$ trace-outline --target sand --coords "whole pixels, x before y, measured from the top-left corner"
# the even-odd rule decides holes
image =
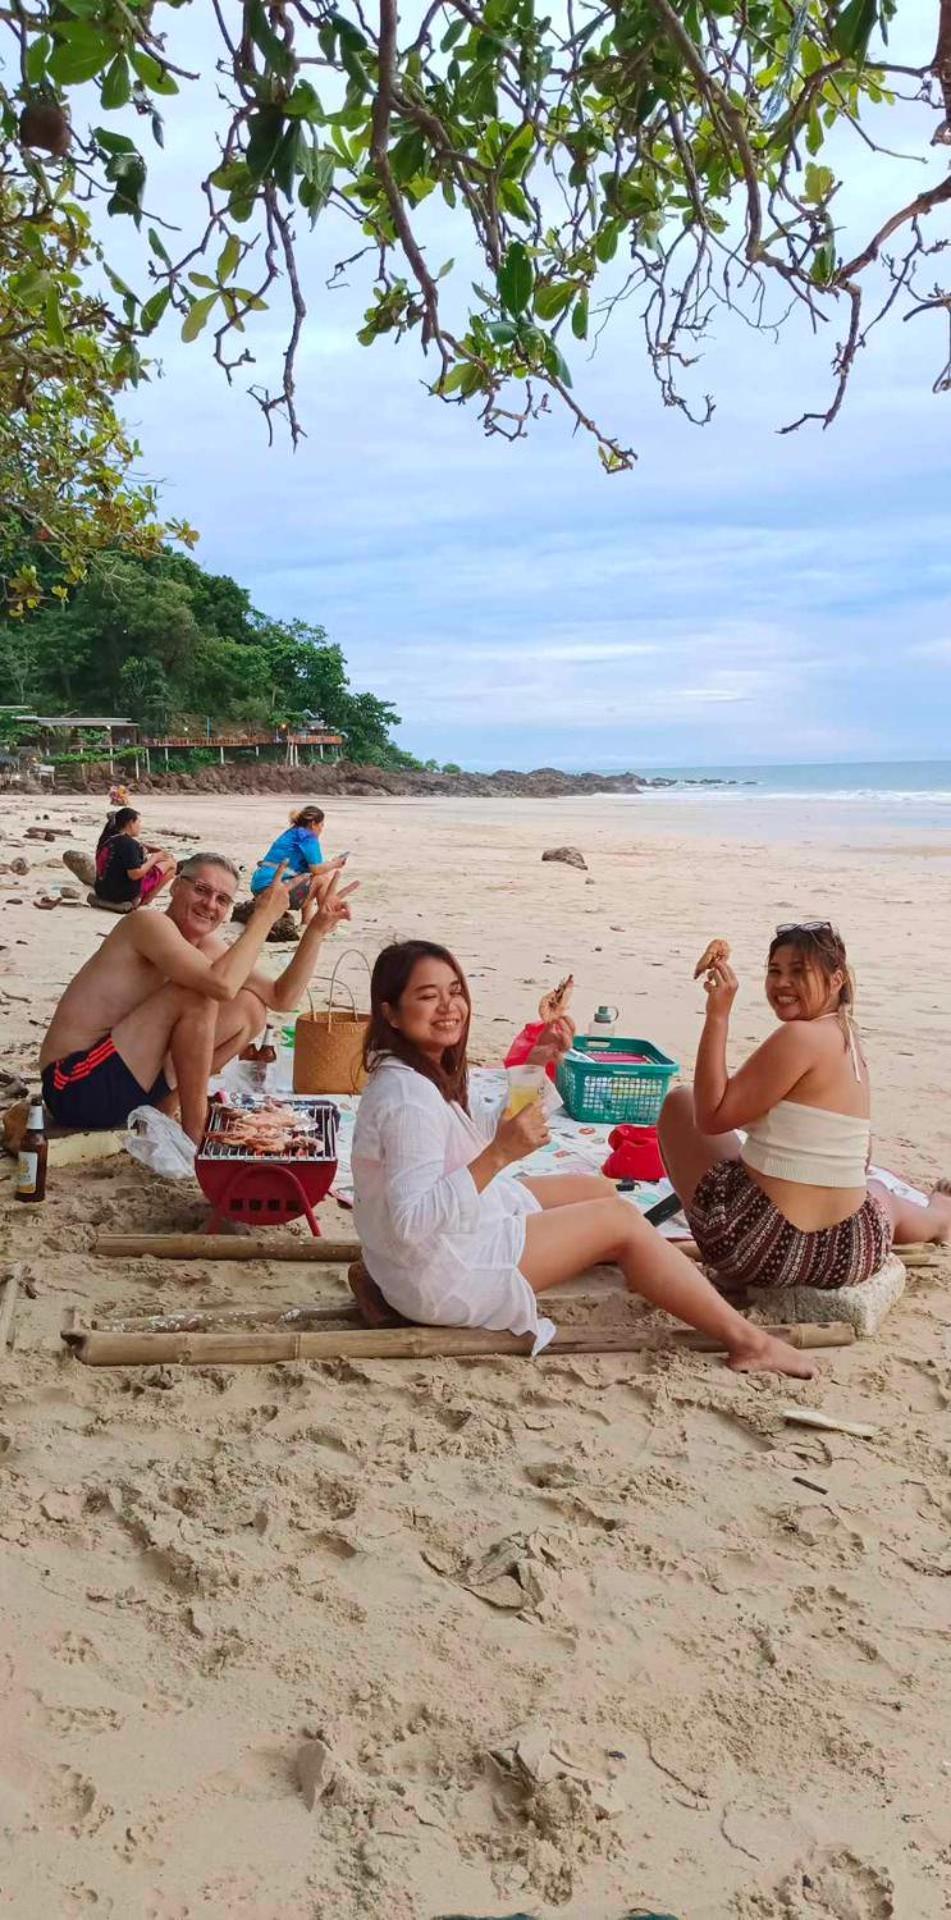
[[[878,1340],[824,1356],[813,1384],[743,1379],[698,1356],[92,1373],[59,1351],[63,1310],[94,1314],[340,1297],[336,1270],[96,1261],[95,1229],[196,1227],[204,1216],[198,1188],[161,1185],[124,1157],[53,1172],[44,1208],[19,1208],[0,1172],[5,1254],[24,1280],[13,1351],[0,1358],[0,1914],[129,1920],[432,1920],[454,1914],[612,1920],[641,1907],[693,1920],[939,1920],[951,1902],[948,1471],[951,1448],[951,1259],[916,1275]],[[951,847],[781,846],[717,838],[680,831],[675,813],[612,799],[583,802],[334,802],[326,843],[352,849],[358,894],[352,942],[370,957],[389,936],[425,933],[457,947],[476,995],[475,1058],[496,1059],[544,986],[573,966],[582,1014],[604,998],[621,1004],[627,1030],[661,1043],[690,1069],[701,1013],[692,963],[711,934],[729,935],[744,988],[733,1022],[737,1054],[769,1029],[757,976],[774,921],[832,909],[848,934],[876,1091],[876,1157],[919,1182],[951,1167],[951,1010],[946,985]],[[0,892],[2,1066],[28,1070],[57,992],[112,924],[84,907],[40,914],[31,903],[42,883],[66,881],[59,848],[22,840],[36,809],[92,838],[98,802],[3,800],[0,859],[25,854],[31,874]],[[280,800],[150,801],[147,828],[186,831],[248,862],[283,822]],[[791,1400],[876,1427],[869,1440],[784,1426],[779,1410]],[[578,843],[591,871],[540,864],[543,847]],[[324,1227],[348,1229],[346,1216],[325,1205]],[[599,1314],[629,1310],[603,1294]]]

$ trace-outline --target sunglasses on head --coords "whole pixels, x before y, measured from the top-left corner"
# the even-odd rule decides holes
[[[813,934],[822,933],[832,933],[834,930],[831,922],[827,920],[814,920],[779,924],[775,930],[777,936],[787,935],[800,932]]]

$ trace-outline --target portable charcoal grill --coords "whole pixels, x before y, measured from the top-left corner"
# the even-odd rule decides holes
[[[256,1226],[281,1224],[304,1215],[314,1236],[321,1234],[313,1209],[329,1191],[337,1170],[337,1136],[340,1112],[330,1100],[289,1096],[273,1100],[246,1098],[233,1103],[212,1105],[208,1125],[195,1161],[195,1172],[204,1193],[214,1209],[210,1231],[216,1231],[226,1215]],[[256,1151],[234,1136],[236,1116],[259,1113],[264,1116],[275,1107],[293,1112],[298,1123],[285,1148],[277,1152]]]

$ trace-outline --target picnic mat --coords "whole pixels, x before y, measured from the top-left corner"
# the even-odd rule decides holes
[[[537,1176],[557,1174],[600,1172],[609,1152],[608,1141],[611,1126],[575,1122],[561,1105],[549,1114],[551,1137],[548,1144],[519,1164],[519,1173]],[[360,1095],[333,1095],[340,1114],[337,1175],[330,1193],[343,1207],[353,1208],[353,1187],[351,1167],[352,1138]],[[508,1096],[507,1076],[503,1068],[473,1067],[469,1073],[473,1099],[486,1108],[494,1107],[501,1118]],[[641,1183],[622,1195],[643,1212],[674,1191],[667,1178],[655,1183]],[[905,1198],[925,1205],[926,1195],[887,1170],[871,1166],[869,1175]],[[273,1091],[291,1091],[293,1051],[283,1047],[279,1054]],[[677,1239],[689,1238],[689,1229],[682,1212],[657,1228],[666,1238]]]

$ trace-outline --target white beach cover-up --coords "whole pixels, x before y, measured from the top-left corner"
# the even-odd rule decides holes
[[[498,1115],[473,1101],[473,1116],[445,1100],[432,1082],[399,1060],[386,1059],[375,1068],[360,1101],[353,1141],[354,1219],[368,1269],[390,1305],[410,1320],[434,1325],[471,1326],[533,1334],[535,1353],[554,1337],[554,1323],[539,1315],[536,1296],[518,1267],[524,1248],[526,1215],[541,1210],[535,1197],[509,1173],[498,1174],[480,1195],[467,1168],[493,1138]]]

